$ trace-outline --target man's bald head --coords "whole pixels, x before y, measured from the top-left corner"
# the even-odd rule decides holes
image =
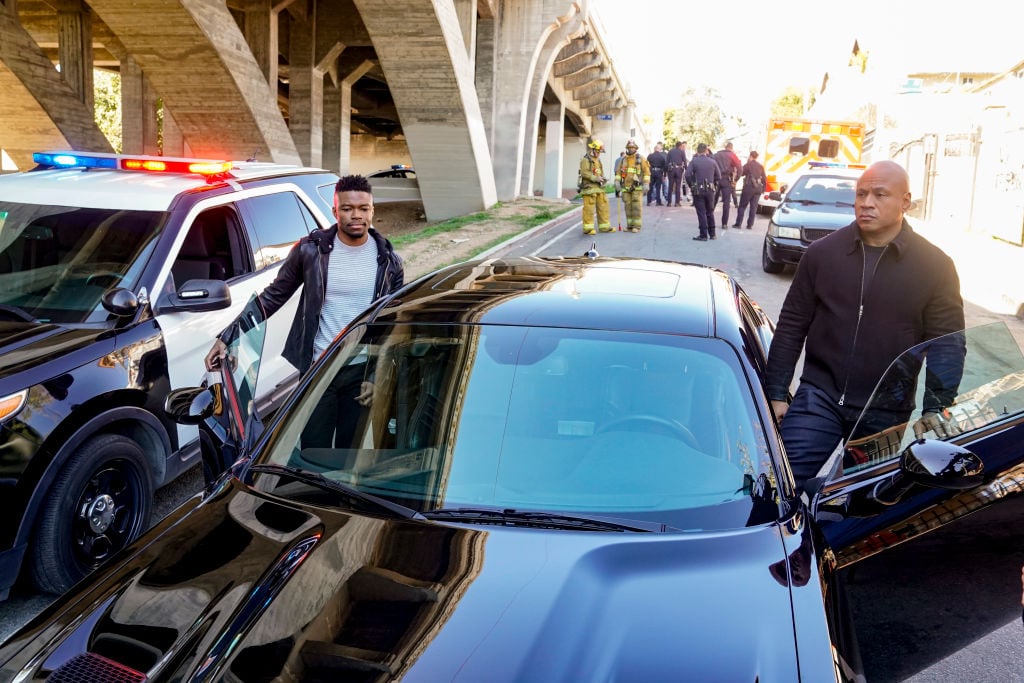
[[[896,237],[902,228],[904,213],[909,210],[911,197],[909,186],[909,177],[905,169],[894,161],[887,160],[874,163],[862,174],[857,183],[855,209],[856,219],[862,238],[866,244],[873,246],[883,246]]]

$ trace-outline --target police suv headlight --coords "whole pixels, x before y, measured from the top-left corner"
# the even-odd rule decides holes
[[[793,227],[782,227],[770,221],[768,230],[768,234],[774,237],[797,239],[800,239],[800,229]]]

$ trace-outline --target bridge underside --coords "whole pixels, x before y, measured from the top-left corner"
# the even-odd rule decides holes
[[[31,151],[48,148],[104,149],[110,146],[92,119],[92,67],[121,73],[122,144],[125,152],[239,158],[254,156],[279,162],[321,166],[339,172],[369,172],[398,161],[415,164],[427,217],[432,220],[478,211],[497,201],[534,192],[538,145],[543,156],[544,195],[561,196],[563,170],[575,165],[575,155],[563,155],[564,143],[591,134],[595,113],[626,107],[624,92],[578,1],[552,0],[270,0],[90,0],[18,0],[0,0],[0,146],[21,169],[30,165]]]

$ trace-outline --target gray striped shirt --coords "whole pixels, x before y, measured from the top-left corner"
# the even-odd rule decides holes
[[[314,359],[318,358],[339,333],[360,313],[372,303],[376,276],[378,251],[376,241],[369,235],[365,243],[357,247],[346,245],[336,236],[334,247],[329,256],[324,303],[321,312],[318,331],[314,343]]]

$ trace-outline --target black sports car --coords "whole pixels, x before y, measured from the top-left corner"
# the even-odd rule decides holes
[[[250,407],[266,325],[254,301],[242,317],[220,385],[174,391],[167,407],[182,422],[202,422],[236,460],[205,497],[195,497],[0,646],[0,678],[82,682],[107,671],[132,681],[566,681],[627,680],[817,681],[854,679],[861,670],[836,571],[856,561],[1020,490],[1020,425],[1024,409],[1024,357],[1002,324],[968,331],[907,352],[878,387],[873,407],[921,405],[927,352],[966,352],[956,405],[940,416],[945,440],[918,438],[939,422],[905,411],[873,434],[859,434],[839,449],[807,491],[796,491],[760,379],[774,326],[729,276],[709,267],[666,262],[593,257],[480,261],[451,266],[410,284],[359,317],[312,367],[285,407],[263,427]]]

